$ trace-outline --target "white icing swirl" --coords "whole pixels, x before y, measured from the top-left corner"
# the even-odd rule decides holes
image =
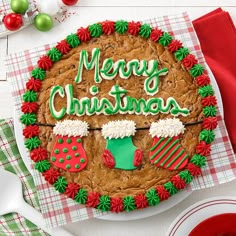
[[[119,120],[115,121],[111,121],[106,124],[105,123],[102,127],[102,136],[107,139],[107,138],[110,139],[114,138],[116,139],[121,138],[128,137],[135,134],[136,130],[136,125],[134,121],[130,120]]]
[[[152,137],[156,136],[159,137],[173,137],[178,135],[182,133],[184,133],[185,128],[182,122],[177,118],[172,118],[174,119],[168,118],[164,120],[162,120],[162,119],[157,122],[154,122],[151,124],[149,132]]]
[[[87,122],[78,120],[63,120],[65,121],[60,121],[56,123],[55,127],[53,129],[53,133],[56,135],[68,136],[68,137],[72,136],[76,137],[77,136],[87,136],[88,134],[88,130],[89,126]]]

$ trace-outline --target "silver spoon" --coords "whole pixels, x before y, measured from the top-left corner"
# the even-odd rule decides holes
[[[42,216],[42,214],[30,205],[25,202],[23,198],[22,188],[22,184],[20,180],[17,175],[14,174],[1,168],[0,169],[0,186],[1,190],[0,199],[0,215],[4,215],[8,213],[12,213],[14,212],[18,213],[26,218],[36,225],[41,228],[46,232],[51,235],[60,236],[73,236],[70,233],[61,227],[55,228],[50,228],[50,229],[45,226],[45,222]]]

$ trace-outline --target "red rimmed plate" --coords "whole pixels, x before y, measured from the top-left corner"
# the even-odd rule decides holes
[[[198,202],[192,206],[188,208],[177,217],[171,225],[165,236],[180,236],[192,234],[192,236],[201,235],[206,235],[210,236],[215,235],[236,235],[236,229],[235,224],[232,223],[232,217],[236,218],[236,197],[228,197],[222,196],[224,197],[211,198]],[[227,225],[227,227],[222,227],[223,225]],[[196,235],[192,233],[197,233]]]

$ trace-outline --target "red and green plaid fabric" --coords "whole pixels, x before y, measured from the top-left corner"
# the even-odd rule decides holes
[[[236,178],[235,159],[224,122],[224,121],[218,111],[217,117],[219,125],[215,131],[216,135],[216,139],[212,146],[212,152],[208,159],[207,166],[203,168],[203,175],[193,181],[188,187],[189,190],[195,190],[213,186],[231,181]],[[102,213],[95,209],[87,208],[83,205],[79,205],[75,202],[64,195],[59,194],[53,187],[46,183],[43,177],[38,172],[34,172],[34,180],[37,187],[41,210],[48,224],[54,227],[56,226],[91,218],[101,215]],[[17,113],[18,117],[21,113],[20,108],[22,100],[22,96],[25,90],[25,83],[30,77],[30,71],[37,65],[37,61],[41,55],[45,54],[46,50],[47,50],[54,45],[47,45],[22,52],[9,55],[6,60],[7,70],[7,80],[11,83],[12,93],[14,99],[16,115]],[[190,49],[191,53],[195,55],[199,62],[206,65],[199,43],[193,28],[191,21],[186,13],[173,16],[165,16],[145,21],[153,27],[157,26],[162,29],[171,33],[176,38],[183,42],[184,46]],[[210,72],[209,77],[213,76]]]
[[[23,188],[24,196],[25,201],[31,205],[38,210],[40,210],[39,205],[38,198],[35,187],[33,179],[31,175],[27,169],[20,155],[15,138],[14,134],[13,119],[6,119],[4,120],[0,120],[0,167],[17,175],[21,179]],[[0,217],[0,235],[3,236],[5,235],[10,236],[35,236],[48,235],[45,233],[32,223],[28,220],[16,213],[10,213]]]

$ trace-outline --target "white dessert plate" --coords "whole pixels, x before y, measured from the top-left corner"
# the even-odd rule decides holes
[[[196,230],[195,226],[199,227],[199,224],[202,223],[201,226],[207,229],[207,227],[212,228],[217,231],[217,228],[221,228],[216,222],[216,217],[220,217],[223,224],[227,223],[227,215],[230,213],[236,214],[236,197],[231,197],[223,196],[219,197],[211,198],[198,202],[185,210],[177,217],[171,225],[166,234],[166,236],[178,236],[189,235],[194,228]],[[227,229],[228,231],[235,230],[235,226],[231,229],[229,225]],[[219,234],[224,232],[218,232]],[[205,234],[200,234],[203,235]]]
[[[161,202],[158,206],[154,207],[150,207],[139,211],[138,210],[133,212],[124,212],[117,214],[110,213],[99,217],[99,219],[105,220],[118,221],[124,221],[141,219],[155,215],[163,212],[171,208],[179,203],[186,198],[192,193],[185,190],[183,190],[176,194],[166,201]],[[24,138],[22,133],[22,129],[23,129],[22,125],[19,121],[19,118],[15,111],[14,114],[14,121],[15,133],[16,139],[20,153],[25,164],[28,169],[33,176],[33,172],[31,167],[33,163],[31,159],[30,158],[29,154],[24,145]],[[211,80],[212,85],[214,89],[216,97],[217,97],[218,106],[223,117],[223,108],[222,101],[219,89],[216,81],[211,71],[207,65],[208,74]]]

